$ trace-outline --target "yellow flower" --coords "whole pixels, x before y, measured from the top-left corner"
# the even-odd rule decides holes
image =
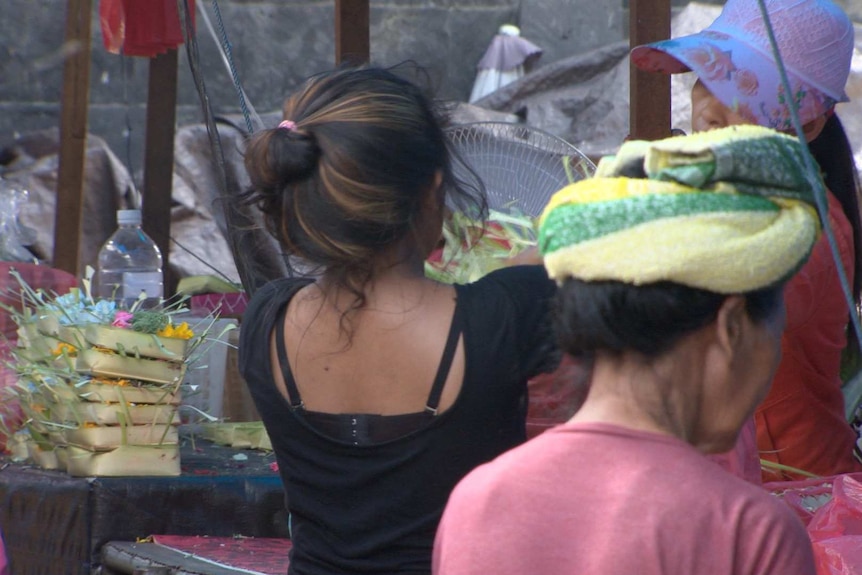
[[[185,339],[191,339],[194,335],[194,334],[187,322],[183,322],[177,326],[170,324],[158,332],[159,336],[170,338]]]
[[[71,357],[75,357],[77,353],[77,348],[73,345],[62,342],[60,342],[52,352],[53,357],[58,357],[63,355],[67,355]]]

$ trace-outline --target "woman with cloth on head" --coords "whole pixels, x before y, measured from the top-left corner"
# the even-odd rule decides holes
[[[473,471],[454,489],[439,527],[434,554],[435,575],[609,574],[670,575],[814,575],[811,541],[791,508],[763,489],[718,468],[702,454],[727,451],[768,390],[779,358],[784,315],[783,284],[804,262],[818,235],[819,222],[802,166],[803,148],[797,139],[752,125],[652,142],[633,141],[624,144],[616,157],[601,160],[595,177],[565,187],[551,199],[540,220],[539,245],[549,275],[559,283],[554,315],[562,351],[592,362],[590,388],[585,403],[572,419]]]
[[[853,455],[857,437],[846,418],[841,376],[842,352],[858,356],[859,344],[849,319],[851,313],[827,237],[822,235],[805,267],[789,282],[786,292],[787,325],[782,342],[782,357],[772,389],[755,414],[759,456],[765,460],[822,476],[861,471],[862,466]],[[848,100],[845,92],[854,46],[854,28],[846,14],[830,0],[765,0],[765,5],[792,90],[792,101],[798,112],[809,147],[821,170],[827,190],[829,225],[834,232],[844,270],[858,307],[862,286],[862,227],[860,223],[858,175],[846,134],[834,111],[835,103]],[[691,94],[693,131],[703,131],[732,125],[755,124],[793,133],[788,96],[783,88],[758,0],[728,0],[716,21],[699,33],[634,48],[630,58],[642,70],[669,73],[692,72],[698,77]],[[763,469],[763,481],[802,478],[796,474]]]
[[[481,218],[487,208],[480,184],[472,195],[453,175],[451,151],[431,104],[416,86],[384,68],[343,68],[313,77],[286,101],[281,126],[255,134],[247,148],[244,162],[253,185],[246,199],[259,205],[269,230],[287,254],[317,268],[317,277],[274,280],[254,294],[244,315],[238,363],[270,438],[285,488],[292,543],[289,572],[296,575],[370,573],[429,574],[434,533],[450,490],[469,470],[525,440],[526,381],[537,373],[553,370],[560,358],[549,323],[548,304],[556,288],[541,265],[508,267],[468,285],[445,285],[424,277],[424,261],[439,242],[447,205]]]

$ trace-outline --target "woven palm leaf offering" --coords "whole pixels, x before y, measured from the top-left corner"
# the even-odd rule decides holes
[[[17,276],[22,312],[4,305],[18,325],[18,340],[7,366],[17,375],[17,383],[9,389],[25,414],[23,423],[15,429],[3,424],[0,430],[10,436],[9,444],[26,444],[28,457],[45,468],[63,469],[73,476],[180,475],[178,426],[181,389],[188,366],[200,355],[194,352],[205,342],[216,317],[196,319],[194,325],[176,319],[186,310],[183,300],[159,309],[142,309],[136,304],[128,310],[120,309],[112,301],[94,299],[90,291],[92,272],[89,268],[81,289],[75,288],[60,296],[33,289]]]

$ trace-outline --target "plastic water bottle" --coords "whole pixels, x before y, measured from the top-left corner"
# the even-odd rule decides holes
[[[160,305],[163,294],[162,256],[157,245],[141,228],[141,210],[118,210],[117,215],[118,228],[101,248],[98,257],[96,283],[96,291],[97,297],[116,301],[120,307],[128,309],[145,293],[146,297],[140,307],[151,308]]]

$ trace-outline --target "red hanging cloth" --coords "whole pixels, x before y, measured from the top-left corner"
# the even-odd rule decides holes
[[[176,0],[100,0],[99,13],[104,46],[108,52],[132,56],[153,57],[176,48],[184,42],[182,27]],[[188,0],[192,29],[195,23],[195,7],[194,0]]]

